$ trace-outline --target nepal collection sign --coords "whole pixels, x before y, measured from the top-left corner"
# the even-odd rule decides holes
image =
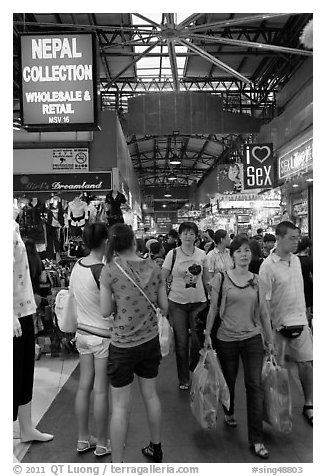
[[[97,119],[96,64],[95,52],[96,48],[95,38],[92,33],[61,33],[59,34],[45,34],[39,35],[31,34],[21,35],[20,39],[21,57],[21,91],[22,119],[23,125],[34,130],[38,128],[45,130],[65,130],[95,127]]]

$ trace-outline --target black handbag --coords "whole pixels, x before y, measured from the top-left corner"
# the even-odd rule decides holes
[[[293,325],[291,326],[283,326],[279,331],[284,337],[292,339],[300,336],[303,330],[304,326],[305,325]]]

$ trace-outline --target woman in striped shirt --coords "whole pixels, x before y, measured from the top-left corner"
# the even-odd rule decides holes
[[[229,269],[233,268],[233,262],[228,248],[227,248],[230,244],[230,239],[226,231],[221,228],[214,233],[215,248],[207,254],[206,262],[211,278],[219,272],[224,272]]]

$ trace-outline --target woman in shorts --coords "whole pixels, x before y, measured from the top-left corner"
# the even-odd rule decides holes
[[[70,282],[70,291],[75,298],[77,309],[77,321],[76,346],[79,353],[80,367],[80,378],[75,403],[75,408],[78,425],[78,433],[77,452],[82,453],[91,449],[95,449],[94,454],[98,456],[103,456],[111,453],[110,442],[107,438],[108,418],[108,387],[106,370],[112,320],[103,318],[100,311],[100,300],[99,279],[103,266],[102,262],[108,236],[108,230],[106,225],[100,222],[86,225],[83,232],[83,241],[90,251],[89,255],[77,261],[72,271]],[[94,389],[94,415],[97,433],[97,438],[90,435],[88,422],[89,416],[90,397],[92,389]]]
[[[127,431],[132,382],[136,373],[146,410],[151,439],[149,444],[142,449],[143,454],[156,462],[161,462],[163,456],[161,446],[161,405],[156,390],[156,379],[161,358],[157,319],[156,314],[153,308],[137,287],[129,279],[124,273],[127,273],[146,294],[154,306],[159,306],[162,312],[166,312],[168,306],[165,285],[162,279],[160,268],[151,260],[145,260],[138,256],[135,237],[130,227],[124,224],[116,224],[109,229],[109,241],[107,251],[107,263],[103,269],[101,276],[101,310],[104,317],[110,315],[114,310],[114,320],[108,362],[108,374],[110,378],[112,401],[112,413],[110,429],[112,448],[112,463],[121,463],[123,450]]]

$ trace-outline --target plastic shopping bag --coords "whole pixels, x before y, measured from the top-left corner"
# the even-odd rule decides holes
[[[225,381],[218,362],[215,352],[211,349],[202,349],[200,352],[200,358],[196,368],[193,374],[192,383],[190,393],[190,405],[193,414],[203,429],[212,429],[216,428],[218,407],[221,394],[223,394],[223,402],[229,408],[229,394],[227,395],[224,387]],[[223,392],[220,391],[223,386]],[[223,379],[221,379],[221,374]]]
[[[288,370],[279,366],[278,365],[273,355],[265,357],[262,372],[262,381],[264,393],[264,420],[277,430],[284,433],[289,433],[292,428],[292,401],[291,397]]]
[[[59,329],[63,332],[68,333],[75,333],[77,329],[77,315],[76,302],[73,295],[69,293],[69,290],[62,289],[58,293],[55,300],[55,312],[57,319]]]
[[[207,359],[211,367],[215,374],[214,379],[216,379],[218,386],[219,393],[218,396],[220,403],[229,409],[230,405],[230,396],[229,389],[224,377],[219,361],[218,356],[217,358],[216,353],[213,349],[209,349],[207,353]]]
[[[159,338],[161,350],[162,358],[173,352],[174,348],[174,337],[172,328],[169,323],[168,319],[162,313],[158,307],[156,311],[157,316],[159,333]]]

